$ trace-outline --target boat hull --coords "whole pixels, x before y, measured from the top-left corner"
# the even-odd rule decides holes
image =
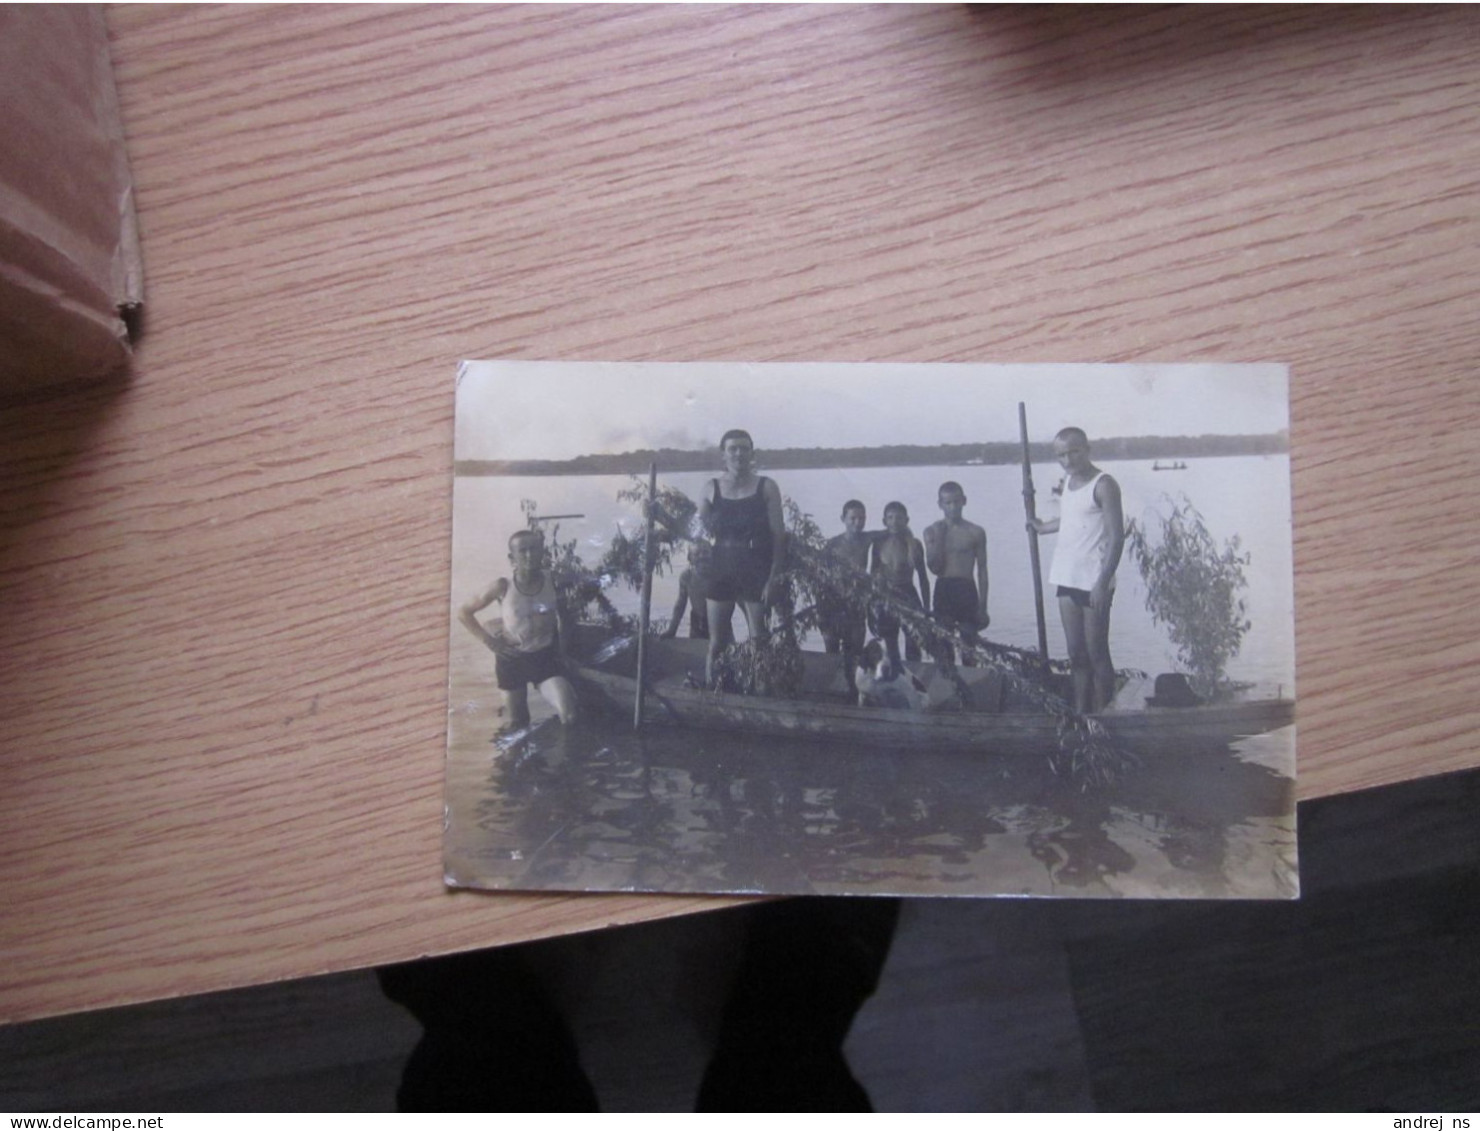
[[[713,691],[685,685],[685,675],[703,670],[703,641],[651,640],[643,712],[645,725],[736,732],[757,736],[806,739],[903,750],[965,750],[1006,754],[1047,753],[1059,749],[1063,716],[1035,710],[974,711],[950,710],[921,711],[852,705],[846,701],[838,656],[808,655],[804,699],[788,700]],[[1122,748],[1140,753],[1180,752],[1229,744],[1238,738],[1265,733],[1294,723],[1294,701],[1276,694],[1254,692],[1236,700],[1199,706],[1157,708],[1144,706],[1144,685],[1133,681],[1107,710],[1094,717]],[[636,693],[635,664],[630,650],[603,663],[578,665],[574,673],[583,702],[631,719]]]

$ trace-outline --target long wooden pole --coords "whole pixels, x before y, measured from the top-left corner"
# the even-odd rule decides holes
[[[649,484],[644,543],[643,566],[644,571],[639,618],[636,684],[633,725],[635,730],[642,727],[646,658],[656,544],[655,520],[656,516],[656,461],[650,464]]]
[[[1032,478],[1030,447],[1025,406],[1021,401],[1018,407],[1022,453],[1023,497],[1026,517],[1028,521],[1028,535],[1034,590],[1039,649],[1044,665],[1048,664],[1049,659],[1040,554],[1039,535],[1032,525],[1036,520],[1035,491]]]

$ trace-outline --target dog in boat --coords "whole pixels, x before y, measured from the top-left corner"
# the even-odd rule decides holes
[[[927,705],[928,697],[925,684],[902,664],[896,667],[891,661],[882,642],[876,638],[870,640],[864,648],[855,672],[855,682],[858,692],[858,705],[924,711]]]

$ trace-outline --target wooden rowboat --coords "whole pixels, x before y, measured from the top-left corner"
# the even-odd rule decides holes
[[[651,638],[648,643],[644,718],[649,725],[744,732],[761,738],[780,736],[853,743],[895,749],[955,749],[1002,753],[1046,753],[1058,748],[1061,719],[1014,694],[1011,680],[992,668],[960,668],[970,693],[970,709],[962,709],[953,684],[926,662],[909,665],[928,687],[930,707],[922,711],[860,706],[849,703],[839,656],[805,652],[802,697],[786,699],[710,691],[691,684],[702,679],[706,646],[703,640]],[[1252,688],[1232,700],[1189,707],[1153,707],[1146,704],[1153,681],[1136,677],[1123,686],[1108,709],[1095,716],[1121,747],[1140,753],[1173,753],[1216,746],[1292,724],[1295,704],[1277,688]],[[636,687],[636,649],[613,647],[611,636],[582,625],[573,650],[574,676],[584,704],[631,718]]]

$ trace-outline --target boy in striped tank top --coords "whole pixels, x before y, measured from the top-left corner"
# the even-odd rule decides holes
[[[524,529],[510,536],[508,547],[514,577],[498,579],[487,591],[460,607],[458,620],[495,653],[497,684],[503,694],[507,729],[522,729],[531,723],[527,687],[534,685],[567,725],[575,720],[576,694],[565,673],[565,646],[570,630],[552,578],[544,568],[544,539],[538,531]],[[490,629],[478,620],[476,614],[496,602],[502,606],[502,619]]]

